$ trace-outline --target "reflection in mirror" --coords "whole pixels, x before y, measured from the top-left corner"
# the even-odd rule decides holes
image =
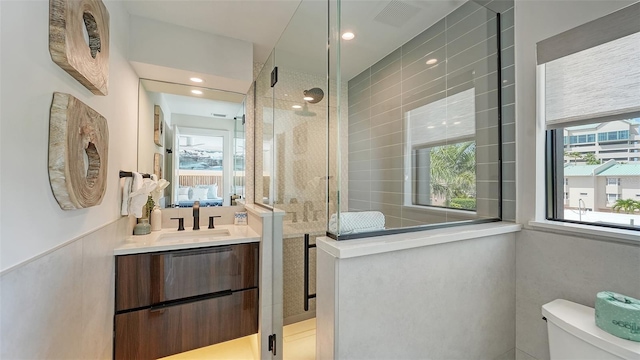
[[[161,207],[190,207],[198,200],[201,206],[221,206],[234,205],[237,199],[244,198],[245,141],[244,120],[244,94],[145,79],[141,79],[139,89],[138,169],[142,173],[154,173],[172,183],[165,191],[164,197],[161,201]]]

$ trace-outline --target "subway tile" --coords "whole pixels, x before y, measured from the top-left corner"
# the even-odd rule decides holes
[[[370,112],[368,111],[361,111],[363,112],[355,113],[349,113],[348,118],[350,132],[352,127],[359,125],[359,126],[362,130],[362,123],[365,122],[367,123],[366,127],[370,126],[368,124],[370,117]]]
[[[371,128],[371,138],[375,138],[386,135],[390,133],[397,132],[399,128],[400,130],[402,127],[402,120],[393,120],[393,121],[385,123],[385,124]]]
[[[369,97],[371,93],[370,85],[366,82],[362,82],[363,86],[364,87],[360,87],[360,85],[353,87],[349,87],[348,92],[348,98],[349,104],[358,102],[365,98]]]
[[[515,102],[515,85],[509,85],[511,86],[507,86],[502,89],[502,103],[503,105],[514,104]]]
[[[349,87],[358,85],[360,83],[365,80],[370,79],[370,68],[367,68],[359,74],[354,77],[350,80],[348,81],[348,85]]]
[[[505,142],[515,142],[515,123],[510,123],[512,124],[507,124],[502,126],[502,141]]]
[[[407,104],[427,98],[431,96],[440,92],[444,92],[447,86],[446,82],[444,78],[439,79],[428,83],[421,86],[408,91],[403,92],[402,97],[402,103]]]
[[[447,64],[448,72],[453,72],[459,69],[461,69],[471,64],[488,57],[497,53],[496,37],[494,36],[463,51],[452,57],[448,58]]]
[[[403,77],[402,84],[403,92],[418,87],[435,80],[443,77],[447,75],[446,68],[445,64],[438,64],[423,71],[416,73],[415,72],[411,73],[403,71]]]
[[[401,95],[396,96],[384,101],[376,104],[372,104],[370,110],[370,114],[373,116],[377,115],[401,106]]]
[[[499,109],[496,108],[480,112],[476,112],[475,119],[476,117],[476,127],[479,128],[496,127],[499,123]]]
[[[503,151],[502,157],[502,161],[504,162],[508,161],[513,162],[515,161],[515,143],[510,143],[512,144],[503,144],[502,153]]]
[[[357,132],[350,132],[348,138],[350,143],[353,142],[357,142],[370,139],[371,135],[370,133],[370,129],[365,129],[365,130]]]
[[[402,113],[402,108],[399,107],[371,117],[370,124],[371,127],[374,127],[389,123],[390,122],[394,122],[395,125],[403,118]]]
[[[516,201],[514,201],[503,199],[502,206],[502,220],[505,221],[515,221],[516,217]]]
[[[505,49],[509,47],[514,45],[514,31],[511,29],[506,29],[505,31],[501,31],[501,44],[500,44],[502,49]]]
[[[348,183],[348,188],[350,193],[353,190],[357,190],[365,192],[370,192],[371,190],[371,181],[357,181],[349,180]]]
[[[477,78],[474,80],[475,94],[482,94],[487,92],[492,91],[497,89],[499,85],[498,78],[498,71],[491,73],[482,77]]]
[[[500,139],[498,139],[499,135],[497,125],[496,127],[476,129],[476,146],[489,145],[497,145]]]
[[[502,82],[502,84],[503,88],[514,84],[515,82],[515,66],[508,66],[510,67],[503,68],[501,72]]]
[[[444,50],[446,43],[446,38],[445,33],[440,33],[433,38],[422,44],[412,51],[407,53],[403,54],[402,59],[403,71],[409,65],[417,61],[424,63],[429,59],[434,58],[441,62],[444,60],[446,54]]]
[[[482,164],[476,166],[476,179],[479,181],[498,181],[498,164]]]
[[[364,151],[349,152],[348,156],[348,160],[349,162],[353,161],[357,161],[370,160],[371,156],[371,151],[369,150],[362,150]]]
[[[349,180],[352,181],[360,181],[367,180],[371,179],[371,171],[369,170],[363,170],[361,171],[349,171]]]
[[[478,11],[482,10],[482,6],[473,1],[467,1],[462,5],[452,12],[446,16],[446,24],[447,28],[449,28],[468,17],[472,14]]]
[[[404,169],[384,169],[382,170],[372,171],[370,177],[372,181],[402,181],[404,177]]]
[[[370,160],[366,160],[362,161],[353,161],[349,162],[348,167],[349,165],[349,171],[351,171],[370,170],[371,168]]]
[[[365,150],[368,150],[372,147],[368,138],[366,139],[355,142],[355,141],[348,140],[348,150],[350,153],[357,152]]]
[[[502,166],[503,170],[503,174],[502,172],[504,182],[505,181],[515,181],[515,162],[503,162]]]
[[[390,99],[401,94],[401,82],[399,81],[394,85],[389,87],[382,91],[378,92],[374,95],[371,96],[371,104],[378,104]]]
[[[479,199],[479,197],[476,201],[476,212],[478,216],[483,217],[491,218],[499,216],[499,201],[496,199]]]
[[[371,95],[375,95],[386,90],[387,89],[395,85],[400,83],[401,81],[400,73],[398,73],[391,76],[390,76],[376,83],[371,86]]]
[[[401,48],[397,48],[397,49],[390,53],[380,60],[371,66],[371,72],[372,82],[376,82],[372,79],[375,75],[375,74],[389,66],[400,59],[402,55],[402,51]],[[398,70],[392,71],[394,72]]]
[[[411,63],[407,62],[404,63],[402,69],[402,79],[405,80],[425,70],[430,69],[443,68],[443,75],[448,65],[448,64],[442,60],[446,59],[446,47],[442,47],[429,54],[429,58],[439,59],[440,62],[434,65],[430,65],[425,62],[427,61],[415,61]]]
[[[400,76],[401,65],[401,61],[402,60],[398,59],[384,68],[379,71],[375,73],[372,73],[371,78],[371,82],[372,86],[378,82],[390,76]]]
[[[386,204],[382,203],[374,202],[372,200],[371,205],[371,210],[376,210],[381,212],[386,216],[391,216],[401,218],[402,216],[402,207],[399,205]]]
[[[375,148],[371,148],[371,159],[375,159],[387,157],[393,157],[402,156],[403,149],[401,144],[394,145]]]
[[[352,114],[356,114],[365,111],[369,109],[371,104],[371,97],[363,97],[356,103],[350,102],[349,105],[349,113]]]
[[[486,198],[497,199],[499,196],[499,181],[485,181],[481,182],[476,182],[476,193],[478,198]]]
[[[515,200],[516,196],[516,185],[515,181],[503,181],[503,197],[504,199]]]
[[[464,17],[464,21],[460,21],[447,28],[447,38],[450,41],[454,40],[484,24],[495,17],[495,14],[483,8],[482,8],[474,12],[465,18]]]
[[[501,23],[501,30],[504,31],[514,26],[514,9],[512,6],[509,10],[502,12],[500,17]]]
[[[472,70],[460,73],[460,71],[454,75],[448,75],[445,80],[446,81],[447,89],[449,94],[454,94],[474,87],[475,79],[476,78]]]
[[[355,200],[349,199],[349,210],[352,211],[359,211],[370,210],[371,208],[371,203],[368,201]]]
[[[476,162],[479,164],[496,163],[499,159],[499,147],[496,143],[496,145],[478,146],[476,149]]]
[[[370,202],[371,200],[370,192],[368,191],[361,191],[355,190],[359,188],[357,186],[352,189],[349,189],[349,193],[348,195],[349,201],[363,201]],[[353,183],[357,184],[357,181]]]
[[[403,194],[401,193],[382,192],[372,191],[370,194],[371,202],[375,203],[379,203],[397,205],[402,205],[403,199]]]
[[[408,53],[427,41],[439,34],[445,31],[445,25],[446,27],[445,19],[440,20],[407,42],[401,46],[403,55]]]
[[[505,68],[511,66],[515,64],[515,59],[514,46],[501,50],[501,64],[503,68]]]
[[[400,228],[402,227],[402,219],[397,217],[387,216],[385,216],[385,228],[389,229]]]
[[[446,98],[446,93],[447,92],[443,91],[430,96],[410,103],[404,104],[402,109],[404,113],[405,112],[411,111],[419,108],[423,106],[434,102],[442,99]]]
[[[494,108],[497,108],[499,104],[498,101],[498,94],[499,96],[497,89],[492,91],[475,96],[475,106],[476,112],[480,112]]]
[[[487,39],[491,38],[497,34],[497,19],[491,19],[490,21],[474,30],[447,44],[447,54],[448,58],[453,57],[462,52],[476,45],[487,41]],[[495,40],[491,42],[495,45]]]
[[[374,147],[378,147],[394,145],[398,144],[403,145],[403,134],[401,130],[397,132],[393,133],[370,139],[372,149]]]
[[[403,181],[372,181],[371,184],[371,191],[394,192],[402,192],[403,186]]]
[[[482,77],[493,72],[497,71],[498,68],[497,55],[495,54],[483,59],[478,61],[472,64],[470,64],[460,69],[453,71],[448,74],[448,78],[451,79],[458,77],[465,73],[470,73],[474,79]]]
[[[514,0],[493,0],[486,5],[487,8],[497,13],[502,13],[510,9],[513,9],[514,5]]]
[[[378,159],[371,159],[371,167],[372,171],[388,169],[404,169],[404,156],[399,156],[397,157],[390,157]]]

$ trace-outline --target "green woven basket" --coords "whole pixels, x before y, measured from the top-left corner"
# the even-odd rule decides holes
[[[630,297],[612,292],[606,291],[598,292],[595,307],[596,326],[611,334],[624,339],[640,342],[640,301]]]

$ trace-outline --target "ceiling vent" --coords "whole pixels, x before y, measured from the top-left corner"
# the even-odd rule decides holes
[[[421,8],[402,1],[392,0],[386,7],[382,9],[374,19],[375,21],[398,28],[401,28],[405,24],[421,10]]]
[[[226,114],[222,114],[212,113],[211,115],[215,117],[217,117],[226,118],[227,116]]]

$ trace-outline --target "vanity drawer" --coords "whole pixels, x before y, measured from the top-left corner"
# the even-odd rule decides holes
[[[234,291],[258,286],[258,243],[234,245],[122,256],[118,256],[116,260],[116,311],[120,311],[148,306],[181,299],[227,291]]]
[[[258,332],[258,289],[251,289],[230,293],[226,293],[221,296],[192,302],[128,312],[115,315],[115,342],[114,359],[154,359],[226,341],[253,334]]]

